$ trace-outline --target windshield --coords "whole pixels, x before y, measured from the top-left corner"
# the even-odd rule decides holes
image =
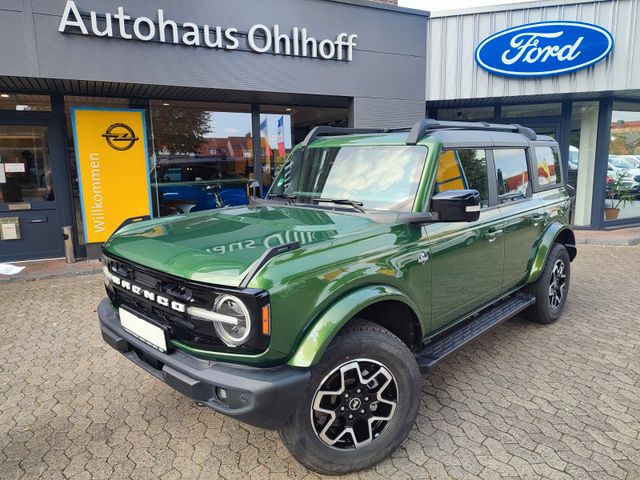
[[[610,161],[615,167],[620,168],[629,169],[633,168],[637,168],[636,162],[632,159],[631,158],[617,157],[613,156],[610,160]]]
[[[366,209],[402,211],[411,211],[428,153],[426,147],[414,146],[346,146],[329,148],[310,148],[303,150],[296,150],[281,170],[269,193],[269,196],[288,196],[300,203],[315,203],[313,199],[338,199],[356,202]]]

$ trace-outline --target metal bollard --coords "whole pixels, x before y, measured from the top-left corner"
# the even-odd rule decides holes
[[[65,259],[66,263],[75,263],[76,260],[74,251],[73,238],[73,231],[72,226],[63,226],[62,228],[63,234],[65,255]]]

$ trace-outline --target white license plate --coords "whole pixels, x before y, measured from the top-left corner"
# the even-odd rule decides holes
[[[167,352],[167,343],[165,333],[163,329],[146,321],[130,312],[121,308],[119,310],[119,314],[122,327],[128,332],[158,350],[165,353]]]

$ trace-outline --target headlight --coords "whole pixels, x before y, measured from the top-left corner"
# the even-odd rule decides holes
[[[234,296],[228,295],[221,295],[216,301],[214,305],[214,312],[225,316],[234,318],[237,320],[235,325],[224,322],[214,322],[214,326],[217,333],[223,342],[229,346],[237,346],[243,344],[247,339],[251,332],[251,318],[248,310],[243,302]]]
[[[218,297],[215,302],[212,311],[196,307],[188,307],[187,312],[191,316],[202,319],[212,321],[216,332],[222,341],[228,346],[233,347],[241,345],[249,338],[251,331],[251,317],[247,308],[243,302],[235,296],[225,294]]]

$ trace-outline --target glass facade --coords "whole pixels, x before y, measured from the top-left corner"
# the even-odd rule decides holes
[[[543,117],[560,116],[562,112],[562,103],[540,103],[538,104],[508,105],[501,106],[501,116],[505,118],[539,117]]]
[[[155,201],[154,213],[161,216],[200,211],[227,206],[247,204],[246,184],[254,174],[251,105],[237,105],[155,100],[150,102],[150,110],[153,150],[151,178],[152,197]]]
[[[16,203],[40,201],[51,201],[55,200],[53,181],[53,175],[48,148],[47,135],[47,127],[41,126],[0,126],[0,204]]]
[[[326,125],[338,127],[348,127],[348,110],[343,108],[260,105],[260,127],[262,178],[263,190],[268,188],[282,166],[286,157],[294,146],[302,141],[312,128],[319,125]]]
[[[51,107],[50,96],[46,95],[20,94],[8,93],[0,93],[0,110],[5,110],[26,112],[35,111],[51,111]]]
[[[465,121],[488,120],[494,119],[495,114],[495,110],[493,106],[487,106],[485,107],[455,108],[445,109],[439,109],[437,115],[439,120],[456,121]]]
[[[609,140],[607,178],[605,206],[604,214],[606,220],[640,218],[640,103],[630,103],[614,102],[612,111]]]

